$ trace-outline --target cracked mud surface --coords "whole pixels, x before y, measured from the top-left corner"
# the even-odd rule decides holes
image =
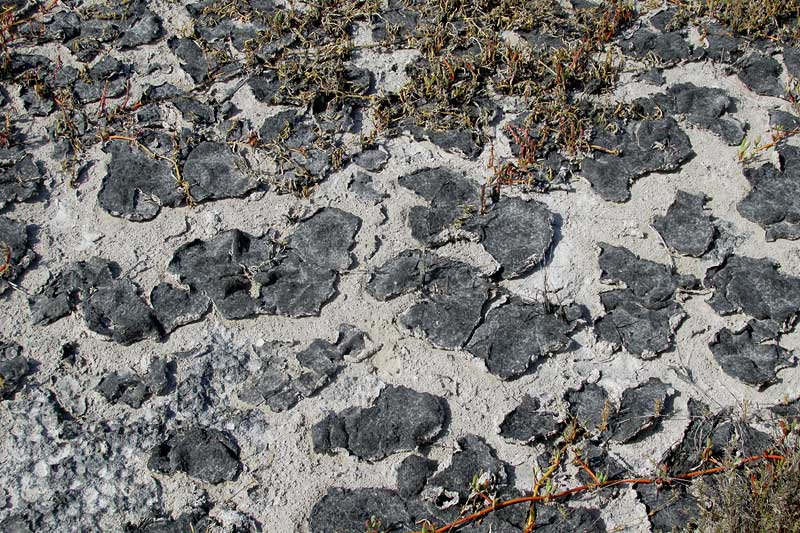
[[[438,527],[486,504],[471,490],[479,485],[501,500],[525,495],[569,434],[573,454],[606,479],[689,471],[710,456],[758,453],[770,445],[777,418],[799,418],[800,203],[800,116],[791,103],[791,77],[800,75],[800,49],[765,39],[747,39],[708,19],[700,30],[670,9],[645,10],[612,31],[605,46],[625,61],[612,84],[577,76],[563,87],[545,70],[512,70],[515,46],[527,53],[575,53],[581,30],[570,21],[603,25],[591,1],[549,2],[547,23],[526,20],[496,33],[508,46],[491,64],[457,15],[445,50],[431,51],[430,32],[439,22],[424,2],[321,2],[303,13],[279,1],[64,1],[53,6],[18,0],[15,36],[4,53],[0,107],[0,222],[0,531],[186,531],[363,533],[374,516],[382,527],[414,532],[425,519]],[[692,486],[623,486],[538,507],[537,532],[667,531],[695,520],[698,504]],[[568,91],[564,123],[587,128],[575,139],[555,128],[506,75]],[[462,531],[522,532],[528,516],[527,505],[504,508]],[[560,488],[593,482],[587,472],[571,463],[555,480]],[[573,111],[602,122],[568,122]]]

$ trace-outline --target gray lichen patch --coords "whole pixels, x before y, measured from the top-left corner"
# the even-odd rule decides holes
[[[122,372],[112,371],[105,375],[98,384],[96,390],[112,403],[124,403],[133,408],[140,408],[143,403],[154,395],[163,396],[169,392],[174,372],[174,364],[160,359],[153,359],[148,372],[145,376],[140,376],[130,372]]]
[[[29,296],[28,301],[33,323],[43,325],[52,323],[79,309],[89,330],[123,345],[131,344],[147,338],[157,338],[161,336],[163,329],[154,312],[143,299],[139,286],[129,278],[118,278],[117,265],[102,258],[93,257],[88,260],[72,263],[48,282],[38,293]]]
[[[764,342],[757,342],[750,327],[736,333],[724,328],[715,335],[709,346],[714,357],[724,372],[748,384],[761,388],[771,385],[777,381],[777,371],[790,365],[794,362],[789,353],[776,343]]]
[[[348,189],[352,192],[361,200],[369,205],[377,205],[387,198],[387,194],[379,192],[375,189],[372,175],[360,171],[355,173],[348,185]]]
[[[505,416],[500,426],[500,435],[507,439],[529,444],[533,444],[550,441],[560,434],[565,425],[556,414],[541,410],[540,401],[535,397],[526,395],[518,406]]]
[[[630,198],[630,185],[638,178],[651,172],[660,171],[674,171],[694,154],[689,138],[680,128],[672,117],[658,120],[644,120],[632,123],[615,134],[602,130],[597,132],[592,143],[609,150],[619,150],[619,156],[602,152],[594,157],[584,159],[581,166],[581,173],[590,183],[594,191],[606,201],[625,202]]]
[[[401,186],[414,192],[429,202],[431,207],[413,206],[409,212],[408,219],[413,237],[426,246],[443,244],[450,240],[450,236],[441,234],[447,230],[454,230],[454,225],[460,226],[459,222],[470,217],[478,212],[479,190],[471,181],[456,172],[443,168],[427,168],[399,177],[399,182]]]
[[[785,146],[778,150],[784,165],[782,172],[769,162],[758,168],[745,170],[745,175],[752,188],[745,198],[737,206],[738,212],[744,217],[758,224],[765,229],[765,239],[771,242],[779,239],[800,240],[800,148]]]
[[[467,224],[468,230],[476,233],[484,248],[502,266],[502,276],[507,279],[521,276],[544,262],[546,254],[553,244],[554,237],[555,216],[544,204],[534,201],[527,202],[517,198],[504,198],[491,207],[486,214]]]
[[[362,488],[352,490],[332,487],[312,508],[308,522],[310,533],[361,532],[374,516],[376,523],[411,531],[418,527],[416,523],[416,516],[408,507],[408,503],[396,491],[385,489]]]
[[[676,393],[669,384],[663,382],[657,378],[650,378],[645,382],[635,387],[627,389],[622,394],[619,407],[610,418],[608,423],[611,439],[623,444],[640,439],[644,434],[652,431],[657,428],[663,418],[670,415],[673,409],[672,400]]]
[[[574,451],[580,457],[581,461],[589,467],[595,475],[595,477],[602,477],[605,479],[620,479],[626,477],[627,469],[614,457],[605,448],[588,441],[584,441],[582,446]],[[584,484],[591,484],[596,481],[582,467],[577,474],[578,480]]]
[[[606,243],[599,243],[600,252],[598,261],[601,272],[601,282],[615,284],[624,284],[632,294],[647,304],[656,304],[667,300],[673,297],[677,289],[690,283],[690,279],[673,274],[667,265],[662,264],[640,258],[626,248],[613,246]]]
[[[272,411],[279,412],[290,409],[301,400],[316,394],[334,380],[347,361],[359,360],[368,354],[371,349],[370,339],[367,335],[351,326],[344,324],[339,327],[337,339],[334,344],[318,338],[302,351],[295,351],[289,343],[275,341],[256,348],[257,359],[250,366],[252,376],[239,387],[238,396],[240,400],[253,405],[266,404]]]
[[[179,191],[172,166],[169,162],[151,157],[142,150],[126,141],[112,140],[105,149],[112,155],[98,195],[98,205],[111,215],[139,222],[151,220],[157,216],[162,206],[176,207],[184,201],[184,195]]]
[[[645,506],[648,512],[648,518],[653,531],[657,533],[668,533],[697,524],[700,508],[697,500],[680,484],[671,484],[667,486],[660,486],[653,484],[646,485],[637,485],[635,489],[639,499]]]
[[[346,270],[353,264],[353,258],[350,251],[354,244],[355,237],[361,225],[361,218],[336,208],[326,208],[318,211],[309,218],[304,220],[290,237],[289,248],[298,253],[302,260],[330,270]]]
[[[257,184],[245,174],[245,163],[243,158],[234,154],[226,144],[206,141],[201,143],[190,152],[183,166],[183,177],[188,183],[193,198],[199,202],[209,199],[213,200],[227,198],[242,197],[252,190]]]
[[[666,65],[674,65],[680,61],[688,59],[691,55],[691,50],[688,43],[680,31],[662,33],[643,27],[634,32],[631,37],[622,41],[621,46],[624,51],[641,60],[646,57],[653,56]]]
[[[524,374],[542,358],[568,349],[572,342],[569,335],[578,325],[583,314],[582,309],[576,305],[559,306],[548,302],[526,302],[518,298],[512,298],[507,302],[491,308],[473,334],[465,349],[472,354],[484,361],[489,371],[502,379],[514,379]]]
[[[437,473],[428,480],[423,496],[446,492],[457,494],[461,503],[465,502],[469,496],[471,484],[476,476],[484,475],[492,479],[492,484],[502,486],[509,480],[509,469],[508,465],[496,457],[494,450],[481,437],[474,435],[467,435],[457,440],[459,449],[453,455],[449,465]]]
[[[380,394],[370,408],[349,408],[338,414],[331,414],[314,426],[312,433],[314,449],[317,453],[327,453],[339,449],[344,449],[354,456],[371,461],[377,461],[399,451],[412,450],[435,441],[441,433],[448,421],[448,406],[444,399],[427,393],[421,393],[403,386],[388,386]]]
[[[631,353],[647,359],[672,347],[673,335],[685,315],[681,307],[674,299],[678,289],[694,288],[698,282],[694,277],[674,274],[668,266],[640,258],[625,248],[599,243],[600,250],[599,263],[602,281],[607,283],[624,284],[627,288],[614,290],[602,293],[599,298],[607,314],[596,319],[594,327],[596,336],[616,349],[622,347]]]
[[[772,338],[788,330],[800,310],[800,278],[786,275],[779,271],[779,266],[774,262],[765,258],[758,259],[734,255],[727,258],[723,264],[707,270],[704,282],[707,287],[713,288],[714,292],[708,303],[718,313],[723,316],[739,313],[743,313],[753,318],[759,330],[773,331]]]
[[[75,310],[80,301],[81,297],[86,295],[92,287],[107,285],[116,277],[112,270],[115,265],[99,257],[93,257],[86,261],[79,261],[68,265],[65,269],[50,280],[37,294],[31,295],[28,299],[32,322],[38,325],[46,325],[66,316]]]
[[[182,472],[190,476],[211,484],[217,484],[236,479],[241,469],[238,445],[231,437],[215,429],[200,427],[192,427],[177,433],[152,450],[148,463],[148,468],[155,472],[171,475],[177,472]]]
[[[673,202],[668,209],[665,216],[656,216],[652,225],[659,233],[670,248],[676,252],[693,257],[700,257],[708,251],[715,236],[715,228],[710,215],[704,208],[706,198],[702,195],[695,195],[682,191],[678,191]]]
[[[405,458],[399,465],[397,469],[397,482],[398,492],[405,498],[410,498],[419,494],[422,490],[427,480],[436,470],[438,466],[437,462],[420,455],[412,454]]]
[[[701,468],[705,465],[716,465],[712,460],[721,461],[730,453],[744,457],[761,453],[773,444],[770,436],[751,427],[728,409],[713,413],[700,401],[690,398],[688,404],[690,423],[684,433],[683,439],[666,452],[660,462],[659,469],[676,474],[682,474]]]

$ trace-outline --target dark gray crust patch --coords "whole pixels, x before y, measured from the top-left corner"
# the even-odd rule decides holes
[[[744,173],[752,188],[745,198],[737,206],[738,212],[747,219],[758,224],[765,229],[765,239],[770,242],[780,239],[795,240],[800,239],[800,148],[787,146],[778,148],[784,167],[782,172],[770,163],[757,168],[747,168]]]
[[[671,249],[681,254],[693,257],[700,257],[708,251],[715,236],[715,229],[710,216],[703,207],[706,201],[705,196],[691,194],[684,191],[678,191],[673,202],[668,209],[665,216],[657,216],[654,220],[653,225]]]
[[[354,456],[371,461],[377,461],[399,451],[414,450],[418,447],[434,442],[442,432],[448,420],[448,407],[443,398],[426,393],[421,393],[403,386],[388,386],[379,395],[371,408],[350,408],[338,414],[331,414],[314,426],[312,433],[314,449],[317,453],[328,453],[338,449],[344,449]]]
[[[612,150],[618,150],[620,155],[614,155],[602,152],[592,158],[583,159],[581,166],[581,173],[590,183],[593,189],[604,201],[625,202],[630,198],[630,186],[634,180],[648,173],[656,171],[674,171],[694,154],[689,138],[680,128],[672,117],[658,120],[643,120],[623,128],[615,135],[604,130],[598,131],[592,141],[596,145]]]

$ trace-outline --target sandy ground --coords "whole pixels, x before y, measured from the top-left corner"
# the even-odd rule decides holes
[[[531,464],[546,448],[512,443],[498,435],[500,421],[528,394],[536,394],[545,409],[564,415],[563,392],[588,380],[602,385],[615,403],[625,389],[656,376],[678,391],[675,409],[655,435],[635,444],[611,445],[609,450],[636,472],[651,473],[656,459],[682,438],[687,422],[686,400],[698,398],[716,410],[729,407],[739,414],[800,396],[800,367],[778,371],[779,383],[760,391],[722,372],[707,346],[718,329],[744,325],[745,316],[720,317],[707,305],[708,293],[682,295],[687,318],[677,331],[675,348],[649,361],[621,352],[612,355],[586,328],[575,335],[575,349],[548,357],[531,373],[512,381],[502,381],[487,372],[478,359],[463,351],[439,350],[399,326],[396,318],[419,296],[411,294],[380,303],[364,292],[372,269],[406,249],[419,247],[406,223],[409,209],[425,202],[398,184],[398,178],[421,168],[442,166],[460,171],[479,185],[490,175],[488,146],[474,162],[446,152],[432,144],[401,136],[384,144],[391,157],[387,167],[374,175],[375,188],[389,197],[376,207],[354,197],[346,186],[357,169],[353,164],[331,175],[308,200],[269,191],[190,207],[166,208],[151,222],[136,223],[111,216],[96,205],[96,197],[110,157],[94,145],[84,156],[95,162],[77,189],[69,188],[60,178],[48,144],[31,150],[49,169],[49,194],[44,201],[17,205],[4,215],[37,226],[33,249],[40,258],[19,284],[33,294],[68,263],[97,255],[114,261],[148,293],[157,283],[170,279],[166,268],[176,248],[194,239],[207,239],[233,227],[259,236],[269,228],[290,231],[289,214],[332,205],[363,219],[354,249],[355,266],[340,277],[337,296],[316,317],[292,318],[267,315],[231,322],[214,310],[200,322],[180,328],[163,341],[145,340],[125,347],[90,333],[77,313],[44,327],[31,325],[24,292],[12,291],[3,297],[0,330],[5,339],[18,342],[41,365],[31,379],[38,387],[54,390],[63,405],[77,420],[101,420],[128,416],[128,406],[110,404],[93,389],[105,373],[128,368],[144,374],[152,358],[188,351],[218,335],[246,351],[272,340],[293,341],[302,347],[315,339],[335,340],[338,324],[349,323],[367,333],[378,350],[368,359],[346,365],[337,378],[317,395],[280,414],[258,407],[266,426],[261,444],[240,440],[243,473],[235,480],[212,487],[182,474],[164,475],[148,471],[146,453],[131,453],[127,463],[143,481],[153,477],[160,484],[164,512],[177,515],[193,505],[204,491],[217,504],[210,515],[222,517],[231,508],[257,520],[265,532],[306,531],[310,509],[332,487],[394,487],[395,469],[408,453],[398,453],[370,464],[345,453],[325,455],[312,451],[311,428],[329,412],[369,405],[386,385],[404,385],[446,398],[451,414],[444,434],[426,450],[429,456],[446,464],[461,435],[480,434],[515,471],[515,486],[527,491],[533,482]],[[682,121],[696,155],[676,172],[648,174],[631,186],[631,200],[621,204],[602,201],[578,175],[570,192],[524,193],[508,189],[504,194],[542,201],[562,219],[547,264],[526,277],[501,283],[511,292],[533,300],[544,294],[586,305],[594,318],[603,314],[598,295],[604,290],[597,261],[599,241],[626,247],[641,257],[667,265],[672,260],[678,272],[700,277],[734,248],[739,255],[774,258],[787,275],[800,276],[800,253],[794,241],[765,242],[763,229],[739,215],[735,206],[750,190],[737,159],[737,148]],[[705,194],[721,234],[710,253],[699,259],[670,255],[651,225],[654,216],[663,214],[678,190]],[[748,124],[748,137],[768,134],[768,109],[792,110],[787,101],[754,95],[739,80],[711,62],[697,62],[666,69],[667,86],[681,81],[722,88],[737,100],[735,117]],[[627,487],[613,500],[604,495],[576,504],[598,506],[609,531],[648,532],[647,510]],[[180,87],[190,84],[163,40],[144,49],[118,53],[118,57],[166,65],[149,80],[166,80]],[[400,50],[393,54],[366,54],[358,63],[387,72],[384,82],[389,87],[403,83],[393,77],[414,54]],[[493,259],[476,243],[460,242],[437,249],[440,254],[458,258],[489,272],[497,269]],[[231,99],[255,125],[276,110],[262,106],[243,86]],[[153,2],[152,8],[163,17],[166,32],[176,32],[188,22],[188,15],[169,2]],[[663,90],[626,76],[613,97],[628,100]],[[81,366],[64,365],[59,352],[66,341],[79,344]],[[62,46],[48,44],[31,50],[50,57],[70,57]],[[145,419],[170,397],[156,398],[145,404],[137,416]],[[783,336],[783,347],[800,349],[799,333]],[[65,398],[64,376],[79,384],[74,396]],[[501,158],[511,152],[499,133],[495,153]],[[39,120],[27,122],[27,136],[41,135]],[[0,420],[11,423],[4,408]],[[125,510],[114,513],[122,521]],[[235,434],[236,426],[223,428]]]

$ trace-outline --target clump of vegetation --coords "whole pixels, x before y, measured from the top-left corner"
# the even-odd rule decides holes
[[[800,434],[797,430],[789,431],[787,427],[782,440],[775,452],[783,458],[776,461],[749,464],[739,469],[731,468],[713,478],[703,479],[699,485],[699,492],[706,505],[701,508],[699,529],[703,533],[800,533]]]
[[[800,0],[678,0],[673,2],[679,6],[678,19],[683,21],[706,17],[715,19],[738,34],[753,38],[765,38],[778,41],[789,42],[800,37]]]

